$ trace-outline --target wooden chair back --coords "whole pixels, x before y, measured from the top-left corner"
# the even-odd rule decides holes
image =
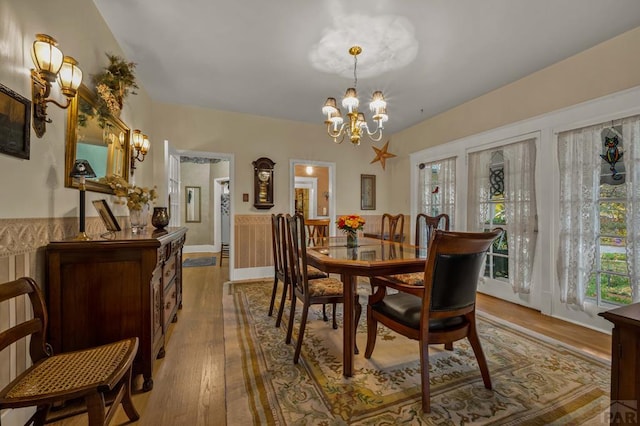
[[[307,246],[306,244],[307,238],[305,230],[304,217],[300,214],[295,214],[294,216],[286,215],[286,252],[288,256],[288,266],[290,283],[295,291],[302,295],[304,300],[308,299],[309,295],[308,288],[308,278],[307,274],[308,270],[306,252]]]
[[[421,213],[416,216],[415,238],[414,245],[422,247],[427,247],[435,229],[439,229],[449,231],[450,225],[449,215],[444,213],[436,216],[431,216]]]
[[[402,242],[404,237],[403,233],[404,231],[404,214],[393,215],[386,213],[382,216],[381,233],[381,239]]]
[[[33,318],[22,323],[16,324],[0,333],[0,352],[10,345],[19,341],[27,336],[31,336],[29,350],[31,359],[33,363],[51,355],[51,348],[45,342],[45,338],[48,321],[46,308],[37,286],[33,280],[29,278],[21,278],[21,279],[0,285],[0,303],[24,295],[28,296],[33,309]]]
[[[285,216],[282,214],[272,214],[272,244],[274,267],[276,278],[284,281],[285,277],[286,264],[285,245]]]

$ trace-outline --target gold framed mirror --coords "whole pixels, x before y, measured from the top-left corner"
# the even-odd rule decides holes
[[[78,188],[78,182],[69,176],[73,167],[75,160],[79,158],[87,160],[96,174],[96,178],[86,180],[86,190],[98,192],[113,193],[112,189],[106,184],[99,181],[103,177],[114,175],[120,176],[128,182],[130,169],[130,130],[118,117],[110,116],[101,123],[97,114],[97,102],[94,94],[87,86],[81,85],[68,110],[67,119],[65,162],[65,187]]]

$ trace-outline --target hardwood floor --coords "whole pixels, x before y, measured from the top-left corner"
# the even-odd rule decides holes
[[[136,379],[133,401],[142,418],[135,424],[146,425],[211,425],[226,426],[223,318],[222,299],[223,283],[228,280],[228,258],[220,268],[220,255],[216,254],[218,261],[216,266],[183,268],[183,309],[178,312],[178,322],[172,325],[165,358],[156,361],[154,368],[154,389],[148,393],[140,392],[141,378]],[[610,358],[611,336],[546,316],[532,309],[526,308],[484,295],[478,295],[478,309],[601,357]],[[52,424],[68,426],[86,425],[86,415],[78,415]],[[127,424],[127,418],[120,407],[111,425]],[[204,257],[212,254],[187,254],[185,257]]]

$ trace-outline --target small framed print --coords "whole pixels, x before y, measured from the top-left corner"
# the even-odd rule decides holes
[[[30,129],[31,107],[31,101],[1,84],[0,85],[0,153],[9,155],[28,160],[30,157]]]
[[[120,226],[105,200],[103,199],[91,201],[98,212],[106,228],[110,232],[116,232],[121,230]]]
[[[376,175],[369,175],[361,174],[361,210],[376,210]]]

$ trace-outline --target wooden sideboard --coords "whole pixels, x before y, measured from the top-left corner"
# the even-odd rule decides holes
[[[46,248],[46,297],[49,316],[49,341],[55,353],[70,351],[99,345],[134,336],[139,338],[139,350],[134,362],[134,374],[144,374],[143,390],[147,391],[153,388],[152,372],[154,359],[163,357],[166,334],[169,322],[177,320],[177,311],[182,305],[182,252],[187,228],[168,228],[161,231],[148,230],[141,234],[132,234],[130,230],[116,232],[107,238],[89,241],[68,240],[51,242]]]
[[[612,332],[611,391],[611,407],[610,422],[618,424],[638,424],[638,417],[640,406],[640,302],[598,314],[614,324]]]

